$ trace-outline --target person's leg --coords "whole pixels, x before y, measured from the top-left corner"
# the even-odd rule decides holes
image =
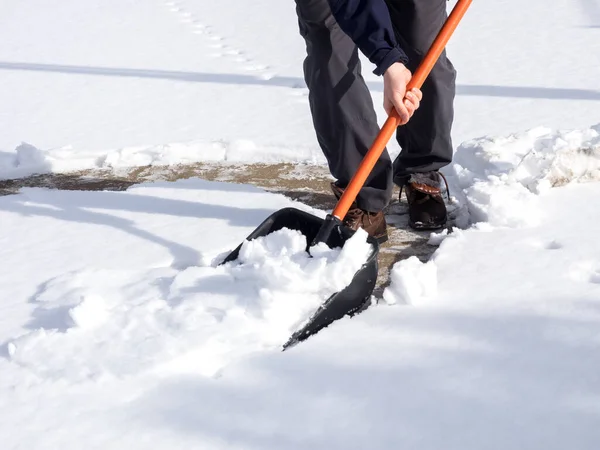
[[[419,108],[406,126],[398,127],[397,140],[403,150],[394,162],[394,180],[398,185],[403,185],[411,173],[435,171],[452,162],[453,150],[451,136],[451,130],[454,113],[453,105],[455,94],[456,71],[444,52],[422,87],[423,97]],[[386,0],[400,45],[410,58],[409,69],[414,73],[447,18],[447,0]]]
[[[300,32],[306,41],[307,56],[304,63],[304,73],[309,92],[309,100],[314,126],[318,141],[327,159],[330,171],[337,181],[336,185],[342,188],[346,187],[379,132],[376,115],[369,91],[361,75],[361,67],[357,47],[349,37],[341,30],[333,17],[327,0],[295,0]],[[392,163],[386,150],[357,197],[358,208],[371,212],[379,212],[389,203],[392,192]]]
[[[409,208],[409,225],[416,229],[437,229],[445,226],[447,219],[447,211],[442,195],[442,178],[437,170],[452,162],[453,151],[451,138],[456,72],[444,51],[422,87],[423,97],[420,106],[406,126],[398,127],[397,140],[403,150],[393,163],[394,181],[405,190]],[[411,71],[415,71],[446,20],[446,0],[386,0],[398,40],[410,59],[408,67]]]

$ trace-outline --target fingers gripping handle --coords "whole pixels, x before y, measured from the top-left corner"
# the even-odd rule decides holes
[[[356,173],[345,190],[332,214],[336,218],[340,220],[344,219],[350,207],[356,198],[385,148],[399,125],[399,117],[395,108],[384,124],[375,141],[361,163]],[[407,87],[407,91],[416,88],[420,89],[444,50],[449,40],[471,4],[473,0],[459,0],[420,65],[413,75]]]

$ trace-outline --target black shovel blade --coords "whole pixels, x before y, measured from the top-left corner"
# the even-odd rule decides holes
[[[285,349],[302,341],[346,315],[351,315],[365,309],[369,302],[376,283],[378,268],[377,258],[379,246],[376,240],[369,236],[367,241],[373,246],[373,251],[367,260],[354,276],[350,284],[343,290],[334,294],[323,303],[313,314],[290,338],[284,346]],[[284,228],[300,231],[307,239],[307,251],[324,223],[324,219],[292,207],[277,211],[267,218],[246,240],[253,240]],[[326,243],[331,248],[343,247],[344,243],[356,232],[348,227],[340,225],[331,233]],[[234,261],[238,258],[242,243],[226,257],[222,264]]]

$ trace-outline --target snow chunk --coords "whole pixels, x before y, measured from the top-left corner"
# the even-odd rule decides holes
[[[24,177],[39,173],[47,173],[50,163],[43,151],[30,144],[24,142],[15,149],[14,153],[6,153],[0,152],[0,178],[15,178]]]
[[[384,300],[389,304],[395,304],[400,303],[416,305],[423,302],[437,294],[437,265],[432,261],[423,264],[417,257],[413,256],[405,260],[400,261],[394,265],[390,275],[391,281],[390,286],[385,289],[383,295]]]
[[[372,252],[372,247],[366,241],[368,234],[363,230],[358,230],[345,244],[343,248],[331,249],[324,244],[320,244],[310,249],[310,255],[306,252],[307,238],[296,230],[283,229],[246,243],[241,248],[238,266],[230,268],[230,272],[235,280],[252,280],[259,295],[260,311],[281,334],[282,340],[309,318],[311,313],[335,292],[339,292],[347,286]]]
[[[81,328],[93,328],[98,326],[104,322],[108,318],[108,314],[104,300],[101,296],[95,295],[82,296],[81,302],[76,306],[70,309],[68,314],[72,321],[74,326]]]
[[[432,246],[438,246],[447,238],[449,234],[449,230],[447,229],[443,229],[442,231],[438,232],[433,232],[431,233],[427,243]]]
[[[9,357],[13,357],[15,354],[17,350],[16,346],[13,342],[9,342],[7,345],[7,352],[9,356]]]

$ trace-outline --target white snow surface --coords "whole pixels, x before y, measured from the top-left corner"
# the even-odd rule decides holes
[[[600,222],[600,212],[592,206],[600,194],[598,182],[576,183],[528,192],[546,220],[525,225],[479,222],[467,229],[432,235],[431,243],[441,245],[431,261],[423,263],[414,258],[396,264],[382,303],[351,319],[343,319],[284,354],[279,346],[322,298],[344,286],[370,250],[360,234],[340,251],[313,247],[311,259],[305,254],[306,238],[286,230],[245,246],[238,261],[221,267],[216,264],[271,212],[294,203],[250,186],[187,180],[174,183],[147,183],[122,192],[68,192],[25,188],[18,194],[0,198],[1,254],[4,269],[0,274],[0,339],[4,357],[0,359],[0,436],[4,448],[210,448],[364,448],[385,449],[397,446],[425,449],[500,448],[595,449],[600,438],[598,427],[600,324],[600,246],[593,224]],[[473,186],[484,182],[475,177],[454,195],[470,212]],[[494,160],[493,147],[482,146],[481,160]],[[491,194],[506,188],[489,180]],[[535,176],[544,178],[546,165],[540,164]],[[596,157],[587,151],[590,168]]]
[[[399,303],[408,304],[417,304],[426,300],[431,297],[435,296],[437,287],[437,267],[433,261],[422,263],[417,257],[413,256],[405,260],[402,260],[395,264],[390,274],[390,286],[383,292],[383,299],[389,304],[395,304]]]
[[[242,2],[235,0],[206,1],[176,0],[68,0],[50,8],[45,0],[5,0],[0,8],[0,178],[23,176],[28,173],[211,160],[325,162],[314,137],[302,67],[306,47],[299,34],[294,1],[260,0]],[[557,0],[550,9],[544,0],[529,0],[525,8],[519,0],[474,3],[451,41],[448,52],[458,72],[454,140],[457,145],[476,136],[503,135],[544,125],[553,129],[576,129],[600,123],[600,89],[597,82],[600,63],[600,7],[592,0]],[[371,73],[372,65],[365,60],[363,73],[371,89],[378,116],[383,123],[382,80]],[[393,141],[388,148],[394,156],[400,150]]]
[[[588,207],[600,194],[599,183],[573,184],[539,193],[540,208],[552,219],[535,226],[517,228],[480,226],[447,234],[432,262],[405,261],[394,268],[392,291],[409,293],[392,306],[380,304],[351,319],[344,319],[283,354],[278,347],[292,323],[303,318],[282,305],[288,301],[303,309],[310,297],[299,293],[319,292],[313,276],[301,284],[296,271],[310,274],[320,257],[342,262],[343,251],[314,252],[317,261],[311,263],[300,250],[306,243],[295,233],[282,232],[265,242],[248,246],[240,264],[219,267],[215,264],[271,211],[291,204],[287,199],[250,187],[190,180],[173,183],[151,183],[122,192],[63,192],[32,188],[0,199],[0,220],[3,224],[0,323],[4,354],[0,361],[0,437],[6,449],[187,448],[391,448],[399,445],[425,449],[504,448],[595,449],[598,443],[600,319],[600,246],[591,225],[600,219],[598,209]],[[336,289],[334,277],[329,264],[322,268],[321,289]],[[289,275],[285,283],[274,280]]]
[[[279,346],[322,298],[345,285],[370,250],[360,233],[342,249],[313,248],[308,259],[305,238],[287,229],[245,246],[237,263],[217,264],[272,212],[291,205],[324,217],[324,213],[250,186],[194,180],[139,185],[122,192],[60,191],[28,188],[0,199],[0,436],[1,449],[366,449],[466,450],[493,449],[597,450],[600,439],[600,290],[599,131],[600,8],[593,1],[521,1],[475,2],[448,49],[459,74],[454,135],[457,146],[455,163],[447,168],[459,230],[432,234],[430,244],[440,246],[431,261],[405,260],[395,265],[382,301],[358,316],[341,320],[286,353]],[[32,173],[215,161],[271,161],[324,162],[313,134],[301,69],[303,51],[291,1],[102,0],[52,2],[0,1],[0,178],[21,177]],[[365,73],[380,115],[381,80],[370,74],[366,63]]]

